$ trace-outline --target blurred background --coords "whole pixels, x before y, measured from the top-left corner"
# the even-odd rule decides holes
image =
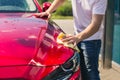
[[[72,19],[72,10],[71,1],[70,0],[66,0],[64,4],[56,10],[56,12],[52,14],[52,18],[61,19]],[[41,3],[48,2],[53,2],[53,0],[38,0],[41,5],[43,4]]]

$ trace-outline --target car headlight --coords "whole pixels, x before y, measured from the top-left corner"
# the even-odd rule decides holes
[[[68,61],[61,65],[59,66],[61,67],[59,67],[51,73],[44,78],[43,80],[68,80],[72,75],[72,73],[73,75],[75,71],[76,72],[80,67],[80,58],[78,53],[75,53]]]
[[[80,58],[78,53],[75,53],[74,56],[65,63],[62,65],[61,64],[61,68],[65,71],[73,71],[73,72],[77,71],[80,65],[79,66],[80,62]]]

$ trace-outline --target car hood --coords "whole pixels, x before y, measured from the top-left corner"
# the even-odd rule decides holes
[[[32,16],[28,18],[29,17],[21,17],[21,15],[17,16],[19,15],[13,17],[13,14],[12,16],[8,15],[5,15],[0,18],[0,66],[17,65],[24,65],[28,64],[35,54],[36,50],[36,46],[39,34],[44,34],[39,37],[39,40],[42,40],[43,37],[47,27],[47,23],[46,21],[42,19],[34,18]]]
[[[62,64],[66,62],[74,53],[73,50],[62,45],[56,43],[56,42],[53,36],[60,34],[58,33],[62,31],[55,31],[55,34],[56,35],[51,34],[51,37],[50,35],[48,30],[51,29],[52,27],[49,26],[49,29],[48,29],[48,21],[47,21],[43,19],[37,18],[31,14],[16,14],[10,13],[12,14],[0,14],[0,51],[0,66],[23,66],[21,65],[26,66],[30,65],[41,66],[50,66]],[[50,31],[50,32],[54,32],[54,31]],[[46,35],[47,30],[48,32]]]

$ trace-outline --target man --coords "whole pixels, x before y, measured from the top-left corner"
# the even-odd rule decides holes
[[[81,58],[82,59],[81,62],[82,66],[81,64],[82,76],[83,80],[100,80],[98,68],[98,61],[101,44],[101,40],[103,31],[103,26],[102,22],[104,17],[107,3],[107,0],[72,0],[73,15],[74,19],[74,23],[75,35],[71,35],[65,36],[67,37],[62,40],[64,42],[73,43],[73,44],[78,46],[81,51],[83,50],[84,51],[79,55],[83,56]],[[36,15],[40,17],[48,15],[48,19],[50,17],[52,12],[56,10],[65,0],[54,0],[50,8],[45,12]],[[85,67],[83,64],[83,58],[85,62]],[[82,54],[83,52],[83,55]]]

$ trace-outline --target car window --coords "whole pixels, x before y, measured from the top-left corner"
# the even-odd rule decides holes
[[[0,12],[22,12],[20,11],[25,12],[31,12],[36,11],[36,7],[34,2],[32,1],[34,0],[0,0]]]

